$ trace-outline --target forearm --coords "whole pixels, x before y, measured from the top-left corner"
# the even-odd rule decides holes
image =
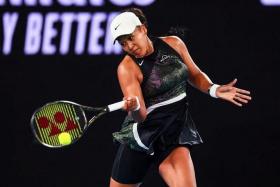
[[[128,97],[124,97],[125,102],[124,109],[128,111],[128,115],[130,115],[134,120],[134,121],[139,123],[145,120],[147,115],[147,111],[143,100],[142,96],[140,96],[140,100],[138,96],[130,96]]]
[[[142,109],[141,109],[137,111],[129,111],[129,115],[131,115],[134,120],[139,123],[140,122],[144,121],[145,120],[147,115],[146,114],[146,109],[145,111]]]
[[[191,76],[190,75],[189,82],[192,86],[205,93],[208,93],[208,90],[213,83],[212,82],[208,76],[203,72],[200,72],[195,75]]]

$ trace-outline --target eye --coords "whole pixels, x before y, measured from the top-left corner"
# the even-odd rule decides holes
[[[128,39],[131,41],[135,40],[134,39],[134,35],[130,35]]]
[[[125,42],[121,40],[118,40],[118,43],[122,46],[126,45],[125,44]]]
[[[119,43],[122,47],[126,47],[127,46],[127,42],[123,41],[125,42],[119,42]]]

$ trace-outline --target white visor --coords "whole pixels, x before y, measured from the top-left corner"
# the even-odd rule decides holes
[[[112,21],[110,27],[112,38],[112,39],[115,44],[115,41],[119,36],[131,34],[135,29],[138,26],[142,25],[142,24],[139,19],[134,13],[130,12],[125,12],[116,16]]]

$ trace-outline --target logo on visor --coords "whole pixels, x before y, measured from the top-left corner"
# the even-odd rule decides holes
[[[116,31],[117,29],[120,25],[120,24],[116,26],[115,29]]]

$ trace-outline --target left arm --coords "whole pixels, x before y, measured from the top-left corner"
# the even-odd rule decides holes
[[[208,90],[211,86],[213,84],[209,77],[203,72],[199,69],[199,67],[195,64],[190,55],[186,46],[183,41],[179,38],[175,36],[170,36],[162,38],[165,42],[169,44],[172,48],[176,50],[179,55],[180,55],[183,61],[186,65],[188,69],[189,80],[188,80],[190,84],[201,91],[205,93],[208,93]]]
[[[186,65],[188,69],[189,77],[189,83],[196,88],[205,93],[208,93],[211,88],[213,84],[213,83],[207,75],[199,69],[199,67],[195,64],[190,55],[186,46],[183,41],[179,38],[175,36],[169,36],[167,37],[161,38],[167,43],[174,49],[177,51],[177,52],[181,57]],[[214,93],[212,95],[230,102],[238,106],[242,106],[242,103],[248,103],[248,100],[251,100],[250,93],[249,91],[241,89],[234,87],[234,86],[238,79],[234,79],[233,81],[227,84],[223,85],[216,86],[216,89],[214,89]]]

